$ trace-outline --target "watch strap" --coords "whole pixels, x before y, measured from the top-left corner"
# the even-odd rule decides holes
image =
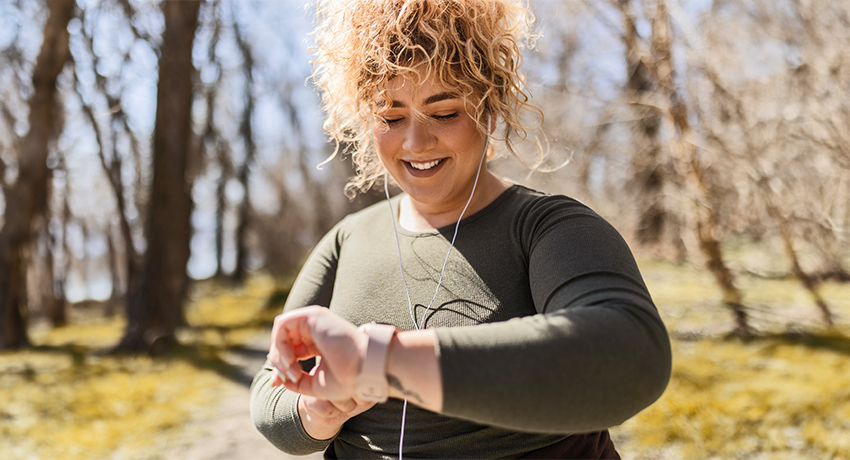
[[[388,398],[388,384],[386,373],[388,351],[390,343],[396,331],[395,326],[374,323],[369,325],[366,329],[369,337],[366,354],[362,362],[356,385],[357,393],[361,399],[370,401],[385,402]]]

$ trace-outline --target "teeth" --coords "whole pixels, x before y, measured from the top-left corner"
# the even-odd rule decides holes
[[[430,162],[424,163],[419,163],[409,162],[410,165],[414,168],[420,170],[427,170],[432,168],[441,162],[441,160],[435,160]]]

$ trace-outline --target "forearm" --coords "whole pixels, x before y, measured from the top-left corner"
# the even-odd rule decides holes
[[[444,414],[501,427],[551,433],[571,433],[595,431],[619,424],[650,404],[662,394],[670,375],[670,349],[664,326],[647,312],[619,305],[576,308],[556,313],[517,319],[502,323],[460,328],[439,329],[439,333],[444,389]]]
[[[286,453],[294,455],[305,455],[324,450],[331,441],[322,440],[307,433],[303,426],[298,411],[298,394],[287,390],[282,387],[271,387],[273,371],[268,361],[254,379],[251,389],[251,414],[252,420],[257,430],[267,438],[269,442]]]
[[[387,377],[389,385],[389,396],[394,398],[405,399],[423,408],[439,413],[442,409],[443,395],[442,380],[439,362],[439,350],[436,333],[431,330],[399,332],[395,335],[390,345],[387,362]]]

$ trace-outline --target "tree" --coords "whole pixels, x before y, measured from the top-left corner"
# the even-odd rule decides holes
[[[239,27],[238,21],[234,20],[236,42],[244,60],[243,68],[246,80],[244,90],[245,105],[239,131],[243,139],[245,152],[244,159],[237,173],[237,178],[243,190],[243,198],[238,208],[236,233],[234,237],[236,249],[236,262],[232,276],[234,280],[240,283],[244,281],[246,275],[248,258],[246,241],[251,207],[251,199],[249,183],[250,170],[256,155],[256,148],[253,131],[252,118],[255,107],[254,81],[253,76],[255,64],[253,49],[244,35],[244,31]]]
[[[68,24],[73,16],[75,2],[71,0],[47,0],[49,14],[44,29],[44,39],[32,74],[33,94],[29,101],[29,130],[20,143],[18,154],[18,177],[14,184],[5,191],[5,221],[0,234],[0,349],[17,348],[28,344],[23,297],[25,272],[23,252],[31,241],[33,226],[36,219],[43,219],[47,208],[48,173],[47,160],[50,141],[56,137],[57,103],[57,79],[67,61],[69,52],[69,39]]]
[[[623,39],[625,52],[627,76],[626,95],[636,119],[633,134],[635,141],[635,149],[632,160],[633,175],[638,197],[639,215],[636,232],[637,239],[640,244],[648,246],[658,246],[662,241],[662,236],[670,217],[664,202],[664,185],[667,180],[666,167],[661,136],[662,112],[655,100],[658,93],[658,84],[650,69],[655,63],[654,57],[659,51],[656,46],[652,46],[652,53],[643,52],[638,43],[639,38],[635,18],[630,0],[618,0],[617,4],[621,11],[624,23]],[[653,40],[651,44],[656,45],[657,41]]]
[[[669,102],[667,114],[675,133],[671,140],[671,148],[680,173],[692,188],[691,193],[695,200],[694,222],[700,250],[705,258],[706,266],[714,277],[723,294],[723,301],[733,314],[736,324],[736,333],[746,335],[752,334],[743,302],[743,297],[735,282],[734,276],[724,260],[719,237],[720,233],[720,203],[711,197],[715,196],[713,184],[708,176],[708,169],[702,162],[697,151],[697,138],[689,120],[689,109],[674,79],[675,71],[672,56],[672,39],[670,31],[670,18],[665,0],[657,0],[652,20],[653,40],[658,51],[657,61],[654,67],[655,75]]]
[[[836,318],[818,288],[820,278],[848,279],[841,259],[846,255],[846,239],[842,235],[848,224],[847,143],[844,130],[836,129],[836,124],[847,124],[848,118],[845,101],[847,97],[847,45],[850,41],[846,26],[849,10],[845,4],[814,5],[792,0],[778,3],[756,3],[733,1],[714,4],[706,27],[710,32],[706,38],[712,50],[699,60],[700,72],[711,91],[711,108],[700,113],[700,122],[708,145],[724,154],[724,174],[729,183],[736,184],[738,203],[727,222],[737,222],[739,229],[762,241],[775,241],[787,257],[791,275],[799,280],[818,308],[825,323],[832,325]],[[780,45],[783,53],[759,64],[772,70],[756,82],[738,77],[747,57],[730,51],[742,46],[748,43]],[[807,253],[821,257],[821,276],[806,266],[803,255]],[[743,37],[736,36],[740,30],[748,31]],[[729,25],[730,14],[736,21]]]
[[[637,44],[636,20],[632,12],[630,0],[618,0],[616,4],[623,18],[625,26],[624,41],[629,75],[627,86],[632,103],[638,105],[637,149],[633,163],[638,167],[634,174],[641,186],[642,206],[638,226],[638,241],[643,244],[658,244],[666,223],[672,220],[663,206],[662,193],[664,182],[668,180],[661,151],[661,138],[662,123],[667,123],[668,143],[673,178],[693,201],[691,218],[700,251],[705,260],[705,264],[722,291],[724,304],[733,314],[738,334],[749,335],[751,331],[741,292],[736,285],[734,276],[724,259],[720,241],[722,213],[722,203],[698,151],[698,135],[690,124],[691,113],[679,83],[675,80],[676,71],[672,54],[674,46],[669,15],[665,0],[655,0],[648,9],[651,28],[651,53],[642,52]]]
[[[200,1],[167,1],[162,3],[165,25],[159,63],[159,76],[153,146],[153,173],[145,232],[147,246],[144,256],[141,283],[128,286],[127,326],[117,349],[131,351],[157,351],[176,341],[174,334],[177,327],[184,323],[183,303],[188,283],[186,268],[190,252],[192,199],[190,195],[191,181],[187,176],[189,152],[192,148],[191,114],[193,95],[192,72],[192,50],[198,19]]]

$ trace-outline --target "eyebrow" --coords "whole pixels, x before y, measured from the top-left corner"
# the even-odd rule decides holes
[[[457,93],[449,92],[442,92],[430,96],[423,101],[423,105],[427,105],[446,100],[451,99],[455,99],[460,97]],[[391,103],[391,108],[405,108],[406,104],[400,101],[393,100]],[[383,100],[377,103],[377,107],[383,107],[385,103]]]

